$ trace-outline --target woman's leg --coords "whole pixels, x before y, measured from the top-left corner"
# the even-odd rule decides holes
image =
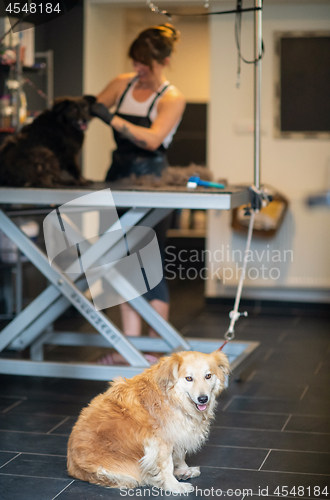
[[[169,316],[169,303],[156,299],[150,301],[150,305],[158,312],[163,319],[168,320]],[[151,327],[149,330],[149,335],[152,337],[159,337],[158,333],[153,329]]]
[[[141,336],[142,322],[140,315],[127,303],[122,303],[121,306],[122,326],[124,334],[130,336]],[[150,301],[150,305],[160,314],[160,316],[166,320],[168,320],[169,314],[169,303],[156,299]],[[154,329],[150,328],[149,333],[150,337],[160,337]]]
[[[120,305],[121,310],[122,324],[123,334],[130,336],[141,336],[142,325],[142,321],[140,316],[128,303],[124,303]]]

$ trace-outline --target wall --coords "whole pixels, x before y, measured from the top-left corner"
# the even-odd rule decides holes
[[[77,96],[82,94],[82,80],[83,58],[82,48],[83,46],[83,6],[80,3],[64,15],[47,23],[35,27],[35,51],[42,51],[52,49],[54,52],[54,96],[70,95]]]
[[[329,29],[330,6],[315,3],[307,5],[266,5],[263,12],[263,37],[266,51],[263,61],[262,98],[262,129],[261,182],[271,184],[290,199],[290,210],[278,235],[273,240],[262,242],[254,241],[252,249],[255,260],[248,265],[257,269],[246,281],[245,296],[307,300],[329,300],[330,276],[330,242],[329,233],[330,211],[323,209],[308,210],[303,202],[308,194],[325,188],[325,182],[330,166],[330,148],[328,140],[303,139],[299,140],[274,138],[273,122],[274,112],[274,32],[285,30],[316,30]],[[217,177],[226,177],[232,184],[253,183],[253,135],[246,130],[253,126],[253,66],[242,64],[241,89],[235,89],[237,56],[234,40],[233,18],[228,16],[213,16],[210,24],[211,36],[211,84],[209,134],[209,165]],[[230,214],[211,212],[209,218],[208,247],[212,253],[221,248],[230,250],[230,258],[218,263],[213,259],[213,266],[235,270],[237,264],[231,255],[231,249],[244,250],[245,239],[233,233],[230,228]],[[210,273],[206,286],[207,295],[211,297],[222,295],[232,296],[235,292],[236,276],[224,283],[213,272],[213,280]],[[246,58],[253,59],[253,16],[245,13],[242,34],[242,52]],[[278,279],[262,278],[260,265],[266,266],[269,272],[274,266],[280,270]],[[233,4],[213,4],[213,10],[227,8]],[[293,257],[284,262],[284,250],[292,250]],[[279,250],[282,262],[273,260],[275,250]],[[258,262],[258,257],[265,248],[268,252]],[[272,276],[278,276],[278,272],[273,271]]]
[[[120,7],[104,5],[93,5],[86,1],[84,16],[84,56],[83,79],[83,94],[98,94],[114,77],[123,72],[125,63],[125,23],[124,10]],[[114,146],[111,129],[98,120],[93,120],[90,125],[85,137],[83,164],[83,169],[85,177],[95,180],[103,180],[110,165],[110,151]]]

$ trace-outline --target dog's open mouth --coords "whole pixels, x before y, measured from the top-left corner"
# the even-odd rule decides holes
[[[207,406],[206,404],[196,404],[195,402],[195,405],[199,412],[200,411],[202,412],[206,410]]]
[[[78,122],[80,130],[84,130],[83,131],[87,129],[87,125],[88,126],[86,122],[82,121],[80,121]]]

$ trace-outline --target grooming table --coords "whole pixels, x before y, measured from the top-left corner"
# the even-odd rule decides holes
[[[88,289],[83,270],[72,279],[67,278],[67,272],[74,268],[75,262],[64,272],[54,264],[50,265],[47,257],[10,219],[4,210],[0,210],[0,228],[40,271],[52,283],[0,332],[0,352],[4,349],[20,350],[30,347],[31,360],[16,360],[0,358],[0,373],[88,379],[109,380],[119,375],[132,377],[150,365],[142,353],[146,351],[170,353],[174,351],[191,350],[211,352],[219,347],[221,340],[183,338],[177,330],[160,316],[141,295],[128,302],[162,338],[158,339],[142,337],[126,337],[109,319],[102,311],[97,311],[84,293]],[[120,255],[121,249],[119,238],[113,238],[110,246],[105,236],[115,229],[122,227],[133,228],[137,226],[153,227],[175,208],[230,210],[250,201],[247,188],[230,188],[223,190],[199,188],[191,192],[184,188],[143,188],[125,186],[122,190],[114,184],[96,183],[91,187],[51,189],[21,188],[0,188],[0,204],[38,205],[55,208],[70,202],[70,209],[74,212],[93,210],[110,207],[109,187],[116,207],[132,207],[112,227],[85,250],[82,256],[84,260],[84,270],[91,269],[96,262],[107,263],[126,256],[125,252]],[[95,364],[47,362],[43,361],[43,344],[68,345],[85,345],[115,348],[128,362],[130,366],[104,366]],[[46,332],[54,322],[72,304],[101,335],[66,332]],[[255,342],[230,342],[224,349],[236,373],[259,344]],[[132,285],[114,269],[111,275],[111,285],[125,300],[132,295]],[[131,243],[139,244],[139,232],[131,231]],[[70,235],[78,238],[82,236],[77,227],[71,226]],[[98,193],[90,198],[87,208],[78,198]],[[93,279],[104,278],[101,270]]]

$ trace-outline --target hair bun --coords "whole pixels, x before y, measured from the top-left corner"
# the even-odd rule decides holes
[[[178,41],[180,36],[180,33],[172,24],[168,23],[164,23],[166,24],[159,25],[155,27],[157,30],[162,31],[165,36],[172,39],[173,42],[177,42]]]

